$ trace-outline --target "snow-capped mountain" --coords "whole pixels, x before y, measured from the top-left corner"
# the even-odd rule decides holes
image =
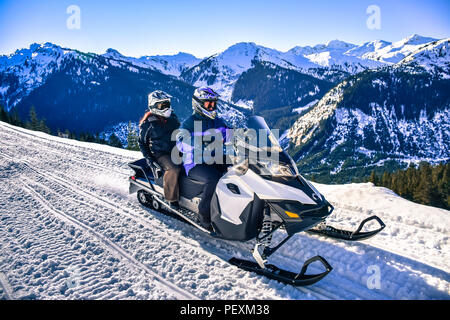
[[[276,50],[257,45],[254,43],[238,43],[219,53],[205,59],[195,66],[181,74],[181,78],[187,82],[195,86],[202,86],[206,85],[210,86],[219,92],[224,100],[231,102],[231,97],[235,83],[243,73],[250,69],[254,66],[254,62],[268,62],[281,67],[291,69],[298,69],[298,67],[283,59],[282,53]],[[238,106],[249,107],[246,103],[238,102]],[[308,65],[312,67],[313,63]]]
[[[354,56],[362,58],[366,56],[365,55],[373,52],[377,52],[387,46],[392,44],[391,42],[380,40],[376,40],[368,42],[367,42],[361,45],[352,48],[345,52],[348,55]]]
[[[364,59],[359,53],[364,49],[368,50],[371,46],[359,46],[339,40],[334,40],[324,44],[320,44],[313,47],[308,46],[304,47],[295,47],[287,52],[287,55],[291,54],[295,57],[303,57],[307,59],[318,66],[315,67],[321,67],[339,69],[346,71],[352,74],[371,68],[381,67],[382,63],[368,59]]]
[[[160,72],[164,74],[171,75],[178,77],[185,70],[199,63],[202,60],[190,54],[181,52],[174,55],[165,55],[147,56],[143,56],[139,58],[129,57],[124,56],[114,49],[109,48],[103,56],[105,57],[114,59],[131,63],[144,68],[149,68]]]
[[[21,99],[45,83],[49,76],[59,71],[64,64],[70,61],[81,61],[94,64],[86,73],[104,72],[108,65],[118,67],[123,67],[136,72],[139,70],[134,67],[156,71],[169,75],[179,76],[183,70],[199,62],[201,60],[189,54],[181,53],[171,56],[146,56],[139,58],[126,57],[122,55],[116,50],[112,49],[108,49],[106,53],[102,55],[98,55],[90,53],[83,53],[77,50],[70,49],[61,47],[51,43],[33,44],[27,49],[21,49],[10,55],[6,56],[0,56],[0,97],[8,111],[22,100]],[[97,84],[100,82],[94,81],[93,84]]]
[[[404,58],[410,54],[418,50],[426,44],[438,40],[433,38],[420,36],[416,34],[401,40],[375,49],[374,51],[365,53],[361,57],[365,59],[375,60],[389,64],[400,62]]]
[[[195,66],[180,74],[183,80],[195,86],[208,85],[216,89],[226,101],[250,108],[254,106],[254,100],[232,100],[235,83],[243,73],[255,67],[256,62],[270,63],[279,67],[292,70],[311,75],[317,78],[334,82],[338,82],[349,76],[363,71],[397,63],[408,55],[420,49],[422,46],[437,39],[413,35],[394,43],[378,40],[368,42],[361,45],[357,45],[335,39],[325,44],[320,44],[313,46],[297,46],[285,52],[257,45],[253,43],[238,43],[219,53],[205,59]]]
[[[285,69],[288,69],[312,75],[318,78],[323,79],[329,75],[323,71],[318,71],[323,69],[330,70],[337,70],[352,74],[370,68],[374,68],[382,65],[382,63],[369,60],[364,60],[354,56],[343,54],[347,51],[356,46],[338,40],[332,41],[325,45],[318,45],[314,47],[296,47],[286,52],[282,52],[277,50],[257,45],[254,43],[239,43],[232,46],[220,53],[207,58],[181,75],[184,80],[196,86],[207,85],[211,86],[219,92],[225,100],[235,103],[244,107],[252,107],[252,101],[239,101],[231,100],[233,93],[235,83],[243,73],[255,67],[255,63],[269,63]]]
[[[450,157],[450,83],[448,76],[448,64],[449,39],[432,42],[393,66],[362,72],[345,80],[331,90],[308,112],[300,117],[289,130],[287,135],[290,139],[292,150],[300,164],[305,170],[320,175],[328,172],[345,174],[357,168],[366,167],[371,169],[392,160],[404,162],[426,160],[431,162],[448,161]]]
[[[270,123],[283,131],[289,128],[297,119],[298,115],[295,111],[302,110],[302,114],[314,107],[313,101],[322,99],[329,90],[347,78],[369,70],[381,70],[388,65],[412,74],[416,73],[439,74],[443,78],[448,77],[448,40],[439,40],[414,35],[394,43],[378,40],[358,45],[336,40],[314,46],[296,47],[284,52],[250,43],[238,43],[221,52],[201,60],[189,54],[181,53],[171,56],[146,56],[138,58],[124,56],[114,49],[109,49],[103,54],[84,53],[73,49],[63,48],[50,43],[32,45],[27,49],[18,50],[13,54],[0,57],[0,102],[9,110],[17,110],[23,119],[27,119],[30,106],[34,105],[39,115],[46,118],[52,129],[85,130],[95,132],[131,121],[136,122],[146,106],[145,99],[149,90],[163,89],[174,95],[174,104],[177,114],[182,119],[191,113],[190,98],[194,86],[210,85],[222,94],[221,114],[234,123],[240,123],[248,111],[264,115]],[[384,88],[388,93],[394,89]],[[379,78],[380,84],[387,81]],[[246,111],[235,106],[244,107]]]
[[[0,56],[0,96],[8,111],[13,107],[25,96],[43,84],[51,74],[59,69],[64,61],[71,59],[84,59],[85,55],[75,50],[62,48],[50,43],[43,44],[33,44],[27,49],[17,50],[15,53],[8,56]]]
[[[14,55],[1,57],[0,82],[0,103],[4,104],[8,110],[14,109],[22,119],[26,120],[31,106],[35,106],[38,115],[46,119],[47,123],[52,130],[88,131],[92,133],[100,132],[106,128],[122,122],[137,121],[147,108],[147,96],[149,92],[158,89],[169,91],[173,95],[173,107],[182,120],[191,113],[190,100],[194,88],[172,76],[166,75],[145,64],[124,58],[117,51],[109,50],[106,55],[88,54],[50,44],[32,45],[29,49],[17,51]]]
[[[439,41],[434,41],[423,46],[417,51],[409,55],[397,64],[397,68],[407,68],[413,72],[414,70],[425,71],[441,78],[448,79],[450,78],[450,39],[444,39]]]

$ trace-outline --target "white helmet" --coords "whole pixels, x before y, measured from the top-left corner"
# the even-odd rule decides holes
[[[165,118],[169,118],[173,110],[171,107],[171,100],[172,96],[163,91],[159,90],[158,90],[151,92],[148,96],[148,108],[151,113]]]

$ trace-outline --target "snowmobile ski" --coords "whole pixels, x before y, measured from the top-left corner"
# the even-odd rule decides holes
[[[313,284],[321,280],[333,269],[329,263],[321,256],[315,256],[305,262],[300,272],[296,273],[278,268],[277,266],[270,264],[266,264],[264,268],[261,268],[259,264],[255,262],[236,258],[230,258],[229,263],[247,271],[253,272],[266,277],[289,285],[298,286],[305,286]],[[310,274],[305,274],[309,265],[316,261],[320,261],[326,269],[324,272],[318,274],[308,275]]]
[[[330,238],[349,241],[359,241],[368,239],[372,237],[377,234],[385,228],[384,222],[377,216],[372,216],[362,221],[356,231],[350,231],[338,229],[330,226],[326,226],[321,228],[310,229],[306,232],[324,236]],[[362,232],[361,231],[364,225],[371,220],[376,220],[380,224],[380,228],[372,231]]]

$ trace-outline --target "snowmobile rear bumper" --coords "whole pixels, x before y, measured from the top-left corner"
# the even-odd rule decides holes
[[[305,286],[314,284],[324,278],[333,269],[329,263],[321,256],[316,256],[311,258],[305,262],[300,272],[296,273],[278,268],[274,265],[270,264],[265,265],[265,268],[261,268],[256,262],[235,258],[231,258],[228,262],[244,270],[253,272],[271,279],[279,281],[283,283],[295,286]],[[326,270],[322,273],[311,275],[305,274],[309,265],[317,261],[322,263]]]

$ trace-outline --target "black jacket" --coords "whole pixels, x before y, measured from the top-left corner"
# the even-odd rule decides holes
[[[180,123],[176,115],[174,113],[168,118],[164,118],[153,115],[150,115],[140,126],[140,132],[138,142],[141,151],[146,159],[151,157],[155,159],[164,154],[170,154],[176,142],[171,140],[172,132],[180,127]]]
[[[227,130],[228,128],[224,121],[220,118],[210,119],[202,116],[197,113],[195,113],[185,120],[181,126],[181,129],[185,129],[191,136],[189,140],[191,144],[187,144],[184,136],[180,134],[177,138],[178,139],[177,144],[178,150],[184,154],[183,163],[186,173],[187,174],[196,164],[194,160],[194,149],[199,148],[203,148],[207,145],[195,145],[195,140],[194,136],[198,136],[200,135],[204,137],[208,135],[208,130],[213,129],[217,132],[221,133],[224,140],[227,141]],[[202,132],[195,132],[195,122],[199,122],[201,124],[201,128]]]

